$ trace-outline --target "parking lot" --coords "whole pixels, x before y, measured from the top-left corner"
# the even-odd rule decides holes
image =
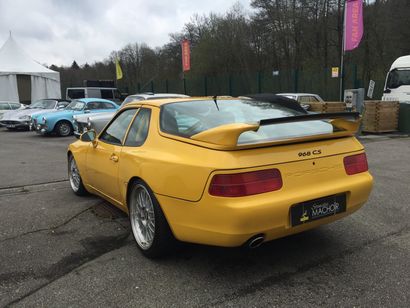
[[[184,244],[167,258],[153,261],[142,257],[133,241],[127,216],[97,197],[79,198],[72,193],[67,180],[66,163],[66,148],[75,138],[42,137],[30,132],[10,132],[0,127],[0,306],[33,307],[101,306],[142,307],[250,306],[254,307],[295,306],[313,307],[322,306],[374,306],[409,307],[410,300],[410,138],[403,136],[390,137],[386,135],[362,138],[367,150],[370,170],[375,179],[375,186],[368,203],[353,215],[335,223],[301,234],[273,241],[253,250],[219,248]]]

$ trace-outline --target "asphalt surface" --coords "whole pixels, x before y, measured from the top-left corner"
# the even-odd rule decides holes
[[[29,132],[9,132],[0,127],[0,306],[23,307],[95,307],[108,306],[131,307],[258,307],[293,306],[314,307],[323,306],[410,307],[410,138],[390,138],[386,135],[367,138],[363,141],[367,149],[370,169],[375,179],[375,186],[369,201],[361,210],[342,220],[305,233],[273,241],[253,250],[215,248],[197,245],[181,245],[174,254],[164,259],[153,261],[142,257],[133,241],[127,217],[106,202],[96,197],[77,198],[70,190],[66,173],[66,147],[75,138],[42,137]]]

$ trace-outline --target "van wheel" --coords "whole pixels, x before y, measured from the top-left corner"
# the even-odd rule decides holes
[[[55,130],[58,135],[64,137],[71,135],[73,133],[73,129],[71,124],[67,121],[61,121],[56,124]]]

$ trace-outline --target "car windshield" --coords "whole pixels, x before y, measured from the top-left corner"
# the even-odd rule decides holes
[[[397,88],[404,85],[410,85],[410,69],[394,69],[389,73],[387,81],[387,88],[391,88],[392,89]]]
[[[73,110],[78,111],[83,110],[83,109],[85,105],[85,103],[77,100],[75,100],[71,102],[65,109],[66,110]]]
[[[56,102],[53,100],[39,100],[34,102],[27,108],[34,109],[54,109],[55,107]]]
[[[222,125],[236,123],[256,123],[264,119],[268,119],[288,117],[303,115],[303,113],[272,103],[244,99],[242,100],[220,100],[192,101],[167,104],[161,107],[160,126],[162,131],[171,134],[188,138],[194,135],[202,132]],[[257,132],[251,131],[245,132],[241,134],[238,140],[238,144],[252,143],[297,137],[308,136],[332,133],[334,128],[330,123],[320,120],[314,121],[307,121],[261,126]]]

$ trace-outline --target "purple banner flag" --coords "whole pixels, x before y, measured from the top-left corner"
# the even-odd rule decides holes
[[[345,39],[344,50],[349,51],[354,49],[358,47],[361,41],[363,34],[363,0],[346,0],[345,31]]]

